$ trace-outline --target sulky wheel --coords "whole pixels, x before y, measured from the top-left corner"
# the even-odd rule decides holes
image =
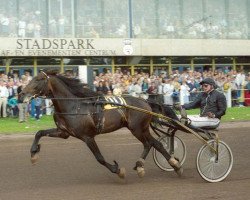
[[[179,160],[181,166],[183,164],[186,158],[186,147],[184,143],[179,137],[175,136],[174,137],[174,152],[173,156]],[[163,155],[154,148],[153,149],[153,157],[154,161],[159,168],[165,171],[172,171],[174,170],[169,164]],[[167,152],[170,152],[170,137],[165,135],[158,139],[163,145]]]
[[[232,168],[233,162],[233,156],[231,150],[227,144],[222,141],[218,141],[218,160],[216,153],[206,144],[203,145],[199,151],[197,156],[197,160],[196,165],[197,163],[197,169],[202,178],[209,182],[218,182],[224,180],[230,172]],[[216,150],[216,141],[214,140],[210,140],[209,139],[208,144],[212,145]]]

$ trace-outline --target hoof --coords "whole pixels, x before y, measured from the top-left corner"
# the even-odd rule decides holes
[[[182,176],[183,172],[183,168],[181,167],[179,161],[178,163],[178,159],[177,161],[176,159],[172,157],[173,158],[170,158],[168,162],[169,162],[169,164],[173,167],[175,171],[178,175],[178,176]]]
[[[126,169],[123,167],[119,169],[119,171],[118,176],[123,179],[125,178],[126,173]]]
[[[34,165],[37,163],[39,156],[38,154],[35,154],[31,156],[31,163]]]
[[[140,178],[143,178],[145,174],[145,171],[143,167],[137,167],[137,173]]]
[[[180,164],[179,164],[178,160],[173,157],[171,157],[168,161],[170,165],[174,168],[180,168]]]
[[[175,171],[179,177],[181,177],[183,173],[183,168],[181,166],[179,169],[175,170]]]

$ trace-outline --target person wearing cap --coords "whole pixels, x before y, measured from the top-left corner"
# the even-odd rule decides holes
[[[195,126],[196,127],[209,127],[213,126],[216,127],[219,125],[221,117],[226,114],[227,105],[226,98],[223,93],[220,92],[216,90],[217,86],[215,82],[212,78],[206,78],[200,82],[201,87],[202,85],[203,92],[197,95],[193,102],[188,103],[183,105],[182,108],[186,109],[187,110],[195,108],[200,108],[200,114],[201,115],[192,117],[193,116],[188,116],[188,117],[191,121],[191,125]]]

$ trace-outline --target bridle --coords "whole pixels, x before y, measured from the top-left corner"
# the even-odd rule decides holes
[[[39,71],[45,76],[46,80],[43,87],[39,92],[39,93],[34,94],[31,98],[31,100],[39,96],[40,96],[40,95],[46,86],[50,78],[51,77],[47,75],[44,71]]]
[[[51,78],[43,71],[39,71],[45,75],[46,79],[47,79]]]

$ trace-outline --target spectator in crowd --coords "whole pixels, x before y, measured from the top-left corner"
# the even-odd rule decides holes
[[[100,94],[104,94],[104,88],[103,81],[100,81],[98,84],[97,88],[96,86],[96,92]]]
[[[198,83],[196,83],[193,77],[189,77],[187,81],[187,84],[190,89],[190,94],[189,101],[193,101],[197,95],[199,86]]]
[[[142,92],[146,93],[149,87],[148,80],[147,78],[144,78],[142,84]]]
[[[5,81],[1,80],[0,81],[0,118],[1,116],[1,111],[2,113],[2,117],[5,117],[3,118],[7,117],[7,106],[9,94],[9,92],[7,87],[7,83]]]
[[[135,96],[134,87],[135,81],[132,81],[132,79],[129,85],[128,84],[128,89],[127,90],[129,95]]]
[[[163,88],[164,104],[169,105],[173,105],[173,100],[174,84],[173,86],[172,82],[170,78],[165,78],[164,81]]]
[[[248,75],[247,78],[247,82],[245,88],[246,89],[245,92],[245,106],[250,106],[250,75]]]
[[[235,78],[236,80],[236,75],[233,75],[230,79],[230,86],[228,86],[232,89],[231,90],[232,106],[239,106],[238,97],[238,89],[237,84]]]
[[[19,113],[18,106],[18,95],[16,94],[8,100],[8,105],[11,110],[11,113],[12,117],[18,117],[18,111]]]
[[[119,83],[117,83],[114,88],[113,93],[113,95],[117,96],[121,96],[123,92],[122,89],[121,84]]]
[[[37,96],[34,100],[35,110],[35,116],[36,120],[39,120],[41,115],[42,103],[42,98],[38,97]]]
[[[10,23],[9,18],[5,15],[1,18],[1,22],[2,34],[4,36],[8,36],[9,34],[9,27]]]
[[[180,88],[181,92],[180,99],[180,104],[182,105],[188,103],[189,103],[190,89],[187,83],[185,77],[182,81],[182,83],[180,87],[182,88]]]
[[[152,81],[150,86],[147,91],[147,92],[149,95],[149,99],[156,101],[157,101],[158,96],[157,98],[158,92],[156,85],[154,81]]]
[[[66,20],[64,16],[62,15],[61,15],[58,20],[57,22],[58,28],[59,37],[63,37],[64,36],[65,28]]]
[[[49,25],[49,36],[52,37],[56,37],[57,33],[57,26],[56,28],[57,24],[57,23],[54,17],[52,15],[51,18],[48,23]]]
[[[19,123],[22,123],[27,121],[28,111],[28,103],[21,101],[18,97],[18,101],[19,117]],[[17,91],[18,95],[19,95],[26,85],[27,83],[25,79],[27,77],[23,76],[22,81],[17,89]]]
[[[237,74],[236,76],[236,80],[234,81],[236,81],[237,89],[238,89],[237,96],[239,100],[239,105],[242,106],[243,106],[243,102],[244,100],[242,99],[243,93],[244,93],[242,89],[244,88],[245,80],[245,74],[243,69],[240,69]]]
[[[16,85],[19,81],[20,81],[19,76],[17,72],[14,72],[13,75],[13,80]]]
[[[107,93],[109,90],[113,90],[112,89],[108,81],[104,81],[102,93],[103,91],[103,94],[107,94]]]
[[[158,101],[159,103],[163,103],[164,102],[163,91],[163,82],[162,78],[159,78],[157,81],[157,87],[158,97]]]
[[[133,90],[137,98],[138,97],[139,97],[142,92],[141,82],[139,78],[135,83],[133,87]]]
[[[18,25],[18,36],[23,38],[26,37],[26,28],[27,24],[24,18],[23,18],[19,20]]]
[[[52,99],[45,99],[46,114],[47,115],[51,115],[53,111],[53,104],[51,100]]]
[[[16,92],[14,88],[14,83],[13,78],[9,78],[9,80],[7,84],[8,91],[9,93],[9,98],[8,96],[9,99],[15,96]]]
[[[31,72],[27,70],[26,72],[25,70],[25,75],[27,78],[26,77],[27,82],[30,82],[31,81],[33,77],[31,76]]]
[[[179,102],[180,98],[180,94],[181,84],[179,83],[179,79],[177,75],[175,74],[173,77],[172,85],[174,86],[174,90],[172,96],[174,103]]]

